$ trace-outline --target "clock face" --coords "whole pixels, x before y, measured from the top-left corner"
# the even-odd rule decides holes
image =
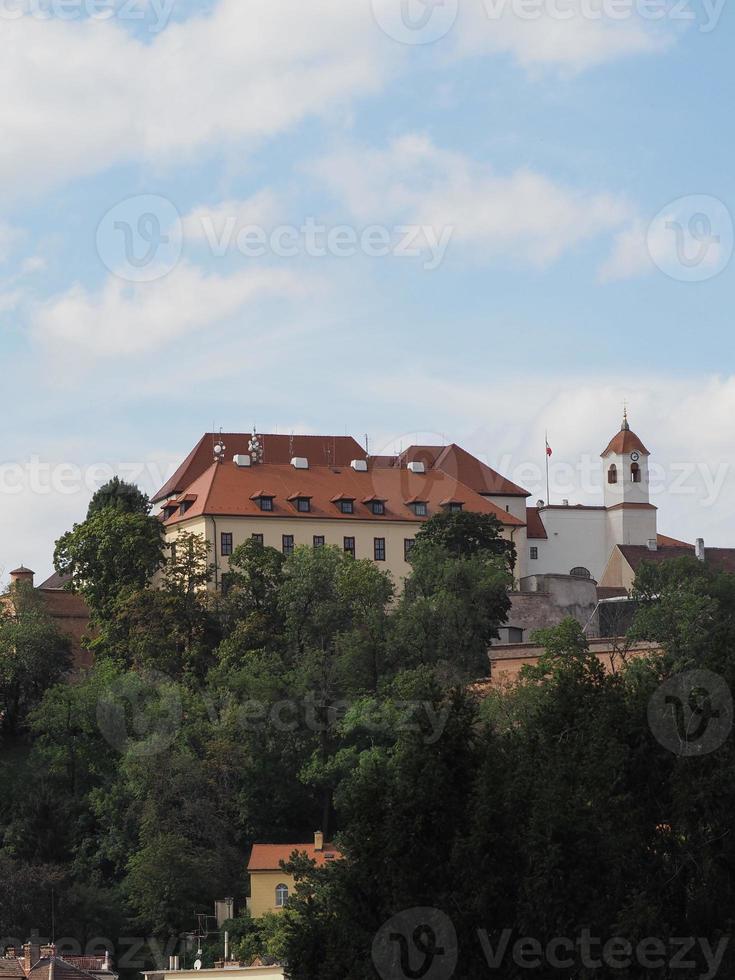
[[[631,460],[634,462],[638,462],[640,458],[640,454],[638,452],[635,452],[631,453]]]

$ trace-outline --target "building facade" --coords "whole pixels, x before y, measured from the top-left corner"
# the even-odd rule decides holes
[[[515,543],[519,558],[518,576],[522,575],[526,551],[526,501],[529,494],[457,446],[414,446],[397,456],[371,456],[350,437],[334,437],[230,434],[205,436],[154,500],[160,504],[168,545],[174,545],[181,531],[194,532],[208,542],[215,570],[213,587],[221,587],[233,549],[253,538],[288,555],[298,546],[336,546],[359,559],[370,559],[390,573],[398,588],[409,571],[408,556],[421,526],[436,513],[466,511],[497,517],[503,537]]]
[[[316,832],[313,844],[254,844],[248,866],[251,893],[248,902],[248,910],[255,919],[269,913],[280,912],[286,905],[295,888],[295,879],[281,869],[281,863],[286,864],[297,854],[306,856],[318,867],[322,867],[341,858],[340,852],[330,843],[325,843],[323,833]]]

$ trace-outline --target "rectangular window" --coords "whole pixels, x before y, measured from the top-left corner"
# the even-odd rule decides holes
[[[310,498],[298,498],[296,502],[297,507],[297,511],[302,512],[310,512]]]
[[[344,552],[350,555],[354,558],[356,553],[355,544],[355,537],[344,537]]]
[[[530,559],[533,560],[537,560],[538,558],[538,547],[531,547],[530,550]]]
[[[225,557],[231,556],[233,552],[233,534],[228,532],[221,532],[221,555]]]
[[[286,557],[293,555],[294,549],[294,535],[282,535],[282,549],[283,553]]]
[[[415,515],[422,517],[427,516],[428,510],[426,502],[421,501],[414,503],[413,507]]]
[[[325,537],[321,536],[313,535],[313,545],[314,549],[321,548],[325,546]]]
[[[270,512],[273,511],[273,498],[269,497],[260,497],[259,500],[261,510]]]
[[[385,505],[383,501],[372,501],[372,514],[380,516],[385,514]]]
[[[462,512],[463,508],[463,503],[453,502],[449,504],[448,509],[450,513],[457,513]]]
[[[342,513],[348,514],[352,514],[354,511],[354,502],[351,500],[339,500],[339,508]]]
[[[254,533],[252,536],[252,540],[257,544],[264,546],[264,534]]]
[[[374,561],[386,561],[386,542],[385,538],[374,538]]]
[[[407,562],[415,543],[415,539],[404,539],[404,558]]]

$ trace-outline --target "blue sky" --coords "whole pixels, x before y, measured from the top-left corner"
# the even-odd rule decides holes
[[[23,562],[48,572],[53,540],[83,514],[96,478],[121,467],[152,491],[207,428],[369,434],[374,448],[431,437],[460,441],[539,495],[545,429],[554,448],[556,494],[593,503],[597,487],[565,470],[597,456],[619,423],[625,399],[635,427],[662,468],[656,499],[662,531],[713,545],[735,545],[729,510],[735,386],[731,370],[732,218],[735,208],[732,123],[734,11],[721,3],[683,3],[633,2],[614,20],[613,0],[538,0],[538,17],[518,0],[448,0],[435,7],[408,0],[405,11],[426,29],[401,28],[401,0],[233,0],[144,2],[85,0],[42,0],[2,0],[0,199],[0,349],[4,398],[0,491],[5,499],[0,569]],[[312,248],[301,229],[308,223],[354,236],[341,254]],[[238,248],[235,236],[248,227],[265,237],[265,255]],[[376,225],[389,255],[365,255],[362,234]],[[269,244],[278,227],[285,227],[289,255]],[[410,235],[414,255],[397,254]]]

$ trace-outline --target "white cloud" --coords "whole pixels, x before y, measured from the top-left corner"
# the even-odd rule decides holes
[[[251,227],[266,228],[272,226],[278,219],[279,203],[275,194],[271,189],[265,188],[246,200],[231,200],[211,206],[202,205],[196,208],[182,219],[184,241],[206,243],[214,255],[224,255],[240,231],[245,228]]]
[[[514,56],[527,70],[551,65],[579,71],[634,55],[660,52],[674,40],[670,30],[645,20],[636,12],[636,3],[628,4],[621,17],[612,17],[604,12],[613,5],[598,6],[581,0],[566,0],[562,3],[548,2],[529,3],[522,0],[471,0],[461,4],[459,50],[464,55],[505,53]]]
[[[37,308],[33,317],[33,330],[37,340],[56,349],[69,349],[85,356],[105,356],[128,355],[157,350],[172,342],[182,342],[192,334],[214,326],[244,311],[248,305],[266,297],[303,295],[307,290],[306,283],[292,274],[271,269],[249,270],[227,276],[207,275],[198,268],[184,262],[168,275],[153,282],[132,285],[110,275],[97,293],[91,293],[79,284]]]
[[[332,116],[337,106],[348,110],[356,97],[382,91],[387,81],[410,64],[412,48],[385,36],[376,22],[371,3],[397,4],[398,0],[277,0],[219,0],[212,12],[194,15],[144,39],[129,31],[121,19],[69,21],[28,17],[0,20],[2,38],[0,127],[3,137],[0,176],[4,189],[26,194],[130,160],[179,164],[188,154],[224,147],[247,146],[285,131],[311,116]],[[521,19],[508,8],[499,19],[488,18],[482,0],[463,0],[460,19],[438,52],[452,58],[509,52],[527,67],[560,63],[578,69],[633,53],[656,50],[662,42],[634,17],[622,23],[590,20],[576,15],[572,21],[556,21],[546,15],[532,22]]]
[[[437,230],[453,228],[452,242],[474,247],[473,256],[507,254],[541,265],[551,262],[581,242],[615,230],[632,218],[632,208],[622,196],[576,190],[528,169],[503,176],[459,153],[441,150],[425,137],[410,134],[393,142],[385,151],[354,146],[325,157],[312,170],[341,197],[356,219],[367,223],[405,221],[412,224],[427,225]]]
[[[43,21],[30,17],[0,22],[3,45],[0,86],[6,95],[0,103],[0,130],[3,135],[0,182],[21,191],[92,173],[121,161],[137,159],[178,163],[189,151],[210,150],[218,145],[255,141],[278,134],[307,117],[329,111],[357,95],[378,89],[385,77],[383,52],[395,55],[377,29],[367,30],[367,10],[342,0],[278,0],[221,0],[211,15],[200,15],[172,25],[144,44],[115,21]]]

